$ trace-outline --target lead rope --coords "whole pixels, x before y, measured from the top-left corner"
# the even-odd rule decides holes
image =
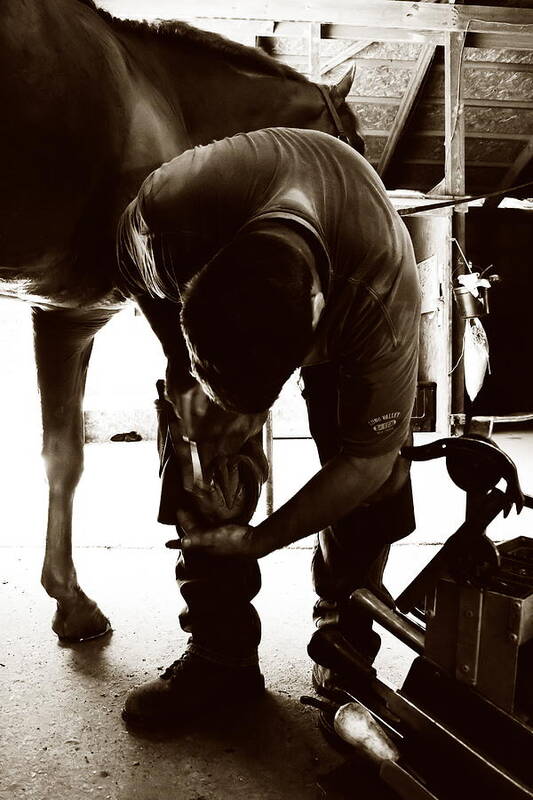
[[[397,213],[401,216],[407,216],[423,212],[451,206],[455,206],[483,199],[502,196],[533,185],[533,180],[525,183],[505,188],[505,189],[483,194],[468,196],[461,198],[439,202],[423,206],[414,206],[401,209],[397,209]]]
[[[331,98],[329,87],[322,84],[315,84],[319,90],[324,100],[337,132],[335,137],[344,142],[350,145],[350,139],[346,132],[340,117]]]

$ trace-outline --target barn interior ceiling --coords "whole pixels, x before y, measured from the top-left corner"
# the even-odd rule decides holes
[[[428,191],[442,180],[444,173],[445,104],[444,99],[444,47],[416,43],[368,41],[361,43],[361,49],[353,57],[357,65],[356,78],[348,101],[360,120],[367,147],[367,156],[381,174],[389,188],[405,188]],[[533,51],[465,47],[463,58],[463,86],[465,133],[466,193],[473,194],[488,192],[533,178],[531,167],[533,124]],[[282,59],[301,69],[305,67],[303,44],[296,40],[275,39],[273,51]],[[321,60],[324,65],[355,45],[353,41],[326,40],[321,43]],[[342,64],[325,72],[324,77],[331,78],[343,68]]]
[[[98,4],[120,16],[180,18],[200,27],[214,30],[247,44],[255,44],[316,80],[332,83],[354,61],[357,72],[348,101],[360,121],[367,146],[367,155],[390,189],[405,189],[442,194],[481,194],[533,181],[533,0],[506,0],[481,4],[414,3],[403,0],[369,0],[365,3],[331,0],[301,3],[290,0],[245,0],[221,4],[212,0],[200,0],[194,4],[177,0],[154,0],[149,5],[141,0],[103,0]],[[513,194],[518,197],[533,197],[532,186]]]

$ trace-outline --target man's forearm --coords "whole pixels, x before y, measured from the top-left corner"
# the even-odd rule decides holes
[[[320,530],[336,522],[365,501],[380,488],[389,476],[398,452],[393,452],[385,455],[366,459],[349,457],[340,455],[328,462],[298,493],[263,522],[255,528],[254,535],[263,540],[269,551],[285,546]]]

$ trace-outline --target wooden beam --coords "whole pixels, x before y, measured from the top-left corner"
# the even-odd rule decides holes
[[[506,161],[468,161],[469,168],[496,169],[502,170],[508,168],[510,162]],[[414,157],[412,158],[407,158],[402,161],[403,164],[434,165],[441,165],[443,161],[436,158],[420,158]],[[458,196],[456,193],[452,196]]]
[[[466,98],[465,105],[472,107],[488,108],[492,109],[497,107],[502,108],[531,109],[532,105],[532,100],[521,100],[513,98],[503,99],[505,100],[487,98],[487,99]]]
[[[445,193],[445,180],[443,177],[442,180],[433,187],[427,192],[427,195],[434,196],[446,196]]]
[[[500,72],[523,73],[528,73],[533,72],[533,63],[524,62],[480,61],[465,60],[464,65],[464,70],[496,70]]]
[[[364,95],[348,94],[350,102],[363,104],[382,105],[386,106],[391,105],[398,106],[400,102],[401,98],[397,97]]]
[[[462,32],[489,34],[498,36],[513,32],[533,41],[533,9],[477,5],[465,6],[446,3],[414,2],[407,0],[378,0],[370,4],[365,0],[308,0],[304,3],[299,0],[227,0],[224,4],[224,17],[237,19],[280,20],[356,25],[362,27],[393,28],[415,31]],[[151,0],[151,13],[178,18],[191,16],[189,0]],[[197,8],[197,17],[220,17],[220,0],[199,0]],[[107,0],[107,6],[114,10],[127,7],[129,0]]]
[[[532,100],[522,100],[512,99],[500,100],[487,98],[483,99],[465,98],[464,103],[465,107],[475,107],[493,109],[493,108],[528,109],[532,108]],[[350,94],[349,97],[351,102],[363,104],[382,105],[398,105],[401,98],[397,97],[366,95],[355,95]],[[438,98],[425,99],[422,106],[431,105],[442,106],[442,99]]]
[[[454,196],[465,196],[465,128],[462,83],[462,71],[465,42],[465,32],[445,32],[445,166],[444,187],[445,193]],[[465,407],[465,389],[463,352],[465,323],[454,304],[450,310],[451,316],[451,362],[453,366],[450,389],[451,411],[452,415],[463,414]],[[466,272],[467,268],[462,259],[461,252],[465,250],[466,230],[465,213],[461,213],[466,207],[459,206],[460,211],[454,210],[451,222],[451,235],[453,242],[449,264],[450,273],[446,278],[451,288],[452,276]]]
[[[462,196],[465,192],[465,149],[464,145],[465,135],[464,106],[462,84],[462,67],[465,42],[465,33],[448,32],[445,37],[445,172],[446,194]]]
[[[489,71],[508,72],[514,74],[526,74],[533,73],[533,63],[492,61],[480,61],[464,60],[463,71]],[[358,68],[376,69],[384,67],[396,70],[411,70],[418,62],[412,58],[372,58],[358,58]],[[331,69],[348,59],[353,58],[372,43],[371,39],[363,42],[356,42],[342,50],[327,62],[327,70]],[[433,71],[439,74],[443,73],[444,67],[443,63],[436,63]],[[433,52],[437,46],[433,45]],[[326,71],[322,66],[322,72]]]
[[[442,35],[447,31],[468,32],[468,47],[533,49],[533,9],[476,5],[464,6],[451,3],[415,2],[408,0],[378,0],[370,4],[365,0],[306,0],[305,4],[299,0],[236,0],[224,3],[224,21],[233,20],[252,23],[276,23],[277,35],[302,36],[301,23],[320,22],[327,29],[322,31],[322,38],[335,38],[408,41],[431,41],[436,44],[442,43]],[[149,9],[143,8],[142,12],[132,11],[132,0],[97,0],[99,5],[117,16],[152,20],[157,18],[188,20],[202,28],[202,21],[221,19],[220,0],[199,0],[193,17],[189,0],[151,0]],[[257,35],[263,35],[258,28]]]
[[[263,37],[272,36],[274,29],[274,21],[246,20],[234,20],[218,18],[191,18],[190,16],[181,20],[201,29],[219,34],[240,43],[254,46],[257,37]],[[147,15],[139,15],[143,20]]]
[[[330,71],[344,62],[352,58],[373,43],[372,40],[364,40],[355,42],[345,48],[337,54],[326,61],[321,67],[321,74],[325,75]]]
[[[520,175],[529,164],[533,158],[533,136],[532,136],[520,153],[513,164],[509,169],[501,183],[500,188],[505,188],[517,182]]]
[[[382,178],[391,161],[408,119],[416,104],[419,94],[436,51],[436,44],[427,44],[422,47],[417,64],[412,76],[408,87],[398,109],[394,122],[378,165],[377,172]]]
[[[476,139],[494,141],[503,141],[520,142],[525,144],[529,141],[530,135],[525,133],[520,134],[492,133],[477,131],[469,131],[465,133],[465,139]],[[413,137],[420,138],[442,138],[445,132],[441,129],[429,129],[425,130],[418,130],[413,133]],[[364,133],[365,137],[371,136],[378,137],[388,137],[391,130],[372,128],[364,128]]]
[[[432,42],[436,44],[444,44],[444,30],[440,31],[422,28],[381,27],[378,23],[374,25],[342,24],[323,24],[322,39],[350,39],[371,38],[377,41],[416,42]],[[511,25],[510,28],[504,27],[496,33],[467,33],[467,46],[472,48],[528,50],[532,50],[532,36],[529,28],[523,33],[518,25]],[[279,23],[282,28],[286,25],[287,35],[296,30],[297,23]]]
[[[355,39],[370,38],[376,41],[391,41],[417,43],[424,42],[438,44],[444,44],[444,32],[421,28],[412,30],[404,28],[382,27],[378,24],[362,26],[355,24],[348,25],[334,24],[322,24],[322,39]],[[472,48],[495,49],[532,50],[532,37],[530,31],[520,32],[519,26],[513,25],[509,30],[506,26],[496,33],[467,33],[467,46]],[[289,22],[280,22],[280,35],[297,35],[299,23]]]
[[[518,183],[520,175],[530,163],[533,159],[533,137],[532,135],[518,156],[515,161],[507,171],[502,180],[499,188],[504,189]],[[486,199],[483,205],[484,208],[496,208],[504,198],[504,195],[498,198],[496,197]]]
[[[321,74],[320,63],[320,53],[321,27],[320,23],[313,22],[308,24],[308,76],[315,82],[320,81]]]
[[[363,25],[376,25],[384,27],[402,27],[413,30],[424,29],[442,31],[448,30],[500,34],[502,24],[515,25],[521,34],[530,34],[529,25],[533,24],[533,9],[478,5],[460,6],[453,4],[418,2],[407,0],[377,0],[371,3],[366,0],[308,0],[304,3],[299,0],[226,0],[224,7],[224,18],[282,20]],[[189,0],[151,0],[151,11],[158,13],[162,11],[168,16],[191,16],[191,5]],[[195,16],[210,17],[221,17],[220,0],[198,0]],[[107,5],[116,7],[132,5],[128,0],[108,0]]]
[[[377,41],[391,41],[395,42],[443,44],[444,32],[425,29],[414,29],[389,27],[382,27],[377,23],[373,25],[343,24],[322,24],[322,38],[327,39],[371,39]],[[295,23],[285,23],[290,26]],[[404,0],[396,0],[400,2]],[[284,23],[280,23],[281,27]]]
[[[498,34],[484,33],[469,34],[467,37],[467,47],[487,49],[487,50],[496,49],[531,50],[531,34],[528,32],[522,33],[516,27],[513,31],[503,30]]]

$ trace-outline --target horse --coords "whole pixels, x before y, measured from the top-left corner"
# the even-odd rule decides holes
[[[152,170],[189,148],[238,133],[273,126],[315,128],[346,139],[361,152],[363,145],[355,117],[345,101],[353,79],[353,70],[331,88],[315,83],[256,48],[247,47],[180,22],[147,23],[117,19],[88,0],[0,0],[0,176],[3,189],[0,201],[0,294],[31,303],[38,384],[42,407],[43,455],[49,488],[47,535],[41,582],[46,592],[58,602],[51,627],[60,640],[71,642],[94,638],[110,631],[110,621],[79,585],[72,555],[72,510],[75,491],[83,469],[83,394],[94,335],[130,300],[120,278],[115,249],[116,227],[121,214]],[[150,320],[157,336],[159,321]]]

